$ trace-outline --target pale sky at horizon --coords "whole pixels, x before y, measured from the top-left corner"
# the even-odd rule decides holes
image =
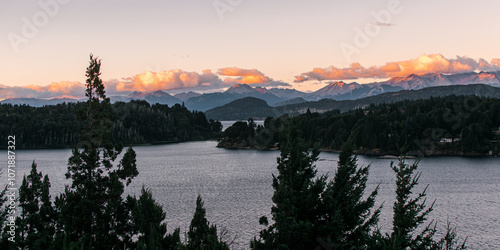
[[[3,72],[0,84],[8,87],[34,85],[44,86],[61,82],[85,82],[85,69],[88,65],[88,56],[92,53],[102,59],[102,80],[130,79],[137,75],[150,71],[156,72],[178,70],[200,74],[209,68],[214,75],[240,77],[248,76],[241,73],[222,73],[224,68],[233,67],[240,69],[256,70],[245,74],[262,74],[258,80],[254,78],[241,81],[282,81],[302,91],[319,89],[325,85],[309,74],[315,68],[350,68],[351,63],[358,62],[365,68],[373,66],[381,67],[390,62],[399,62],[418,59],[422,55],[439,55],[450,60],[466,57],[476,60],[483,58],[489,63],[499,56],[500,35],[497,31],[499,20],[500,1],[486,0],[471,1],[459,0],[432,1],[428,0],[324,1],[274,1],[252,0],[132,1],[60,0],[61,4],[55,0],[29,1],[5,0],[1,3],[0,45],[2,52],[0,63]],[[367,26],[376,29],[373,36],[348,59],[342,51],[341,44],[349,44],[356,47],[355,41],[358,29],[364,31]],[[381,22],[371,13],[388,13],[390,2],[397,3],[398,13],[391,13],[389,23]],[[27,20],[32,24],[33,18],[39,17],[36,31],[24,36],[23,31]],[[13,34],[24,40],[16,46],[12,41]],[[153,90],[145,79],[140,90]],[[294,82],[300,74],[306,78],[303,82]],[[41,3],[51,3],[48,12]],[[135,85],[131,83],[122,89],[132,89]],[[384,74],[388,77],[396,74]]]

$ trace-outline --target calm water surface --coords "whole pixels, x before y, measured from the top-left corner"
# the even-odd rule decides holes
[[[276,174],[276,159],[279,155],[278,151],[231,150],[216,148],[216,141],[206,141],[164,145],[134,147],[137,156],[139,175],[126,190],[130,194],[139,195],[142,186],[152,189],[155,199],[162,205],[167,214],[169,232],[180,226],[182,232],[187,232],[193,214],[197,195],[202,194],[209,221],[218,225],[219,230],[226,229],[229,233],[227,239],[237,237],[232,249],[248,249],[248,242],[263,228],[257,223],[260,216],[270,214],[272,192],[272,174]],[[429,218],[438,222],[438,229],[443,229],[448,219],[456,227],[461,238],[468,236],[468,246],[472,249],[500,249],[500,158],[433,157],[422,159],[418,170],[423,172],[417,189],[421,190],[428,185],[428,204],[436,200],[434,209]],[[54,195],[62,191],[65,185],[70,183],[65,177],[67,160],[71,154],[71,150],[16,150],[19,185],[23,174],[29,172],[31,163],[34,159],[38,165],[38,170],[49,175]],[[364,165],[371,164],[367,193],[380,183],[380,190],[377,200],[377,205],[384,204],[380,225],[383,231],[391,230],[392,205],[395,193],[394,174],[389,166],[391,161],[360,156],[358,162]],[[333,176],[337,165],[338,153],[321,153],[320,159],[317,163],[318,173]],[[0,184],[4,186],[7,178],[5,174],[0,177]]]

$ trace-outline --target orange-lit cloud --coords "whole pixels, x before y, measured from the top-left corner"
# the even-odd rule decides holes
[[[222,68],[218,70],[217,74],[224,76],[233,76],[237,78],[228,77],[223,80],[227,84],[235,84],[239,83],[248,84],[266,84],[272,81],[272,79],[266,76],[261,72],[255,69],[244,69],[236,67],[225,67],[227,68]]]
[[[500,67],[500,59],[496,58],[494,59],[492,59],[491,64],[497,67]]]
[[[0,88],[0,99],[17,98],[60,98],[64,97],[71,98],[79,98],[84,96],[85,90],[85,86],[78,82],[63,81],[61,82],[55,82],[45,86],[35,85],[31,85],[19,87],[13,87],[1,85]]]
[[[181,89],[190,88],[199,91],[204,91],[217,90],[237,83],[254,84],[258,83],[268,86],[290,86],[289,84],[279,81],[274,81],[256,69],[242,69],[235,67],[221,68],[215,74],[209,69],[204,70],[200,73],[196,72],[191,72],[178,69],[169,70],[158,72],[147,71],[121,80],[114,79],[104,81],[106,92],[108,96],[117,95],[126,95],[134,91],[146,92],[151,91]],[[85,85],[79,82],[62,81],[64,82],[55,82],[45,86],[37,85],[30,85],[19,87],[13,87],[0,85],[0,100],[12,98],[41,98],[45,99],[66,97],[79,99],[84,98],[85,90]],[[226,77],[223,81],[220,76]]]
[[[204,70],[202,74],[195,72],[189,72],[178,69],[170,70],[158,72],[154,72],[148,71],[144,73],[138,74],[130,78],[126,82],[122,81],[116,84],[116,91],[147,91],[166,90],[204,86],[220,85],[221,81],[218,76],[214,74],[209,70]]]
[[[45,86],[33,85],[28,85],[24,87],[39,92],[45,92],[52,93],[60,95],[65,95],[78,96],[83,94],[85,90],[85,86],[82,84],[78,82],[63,81],[61,82],[55,82],[49,85]]]
[[[480,70],[487,71],[495,71],[500,70],[500,59],[494,59],[489,63],[483,59],[476,60],[468,57],[461,57],[459,56],[455,59],[448,59],[440,54],[431,54],[429,55],[422,55],[417,58],[404,61],[393,62],[389,62],[382,66],[374,66],[366,68],[357,63],[353,63],[349,68],[339,68],[332,66],[325,68],[315,68],[311,71],[295,76],[295,82],[301,82],[311,80],[340,80],[364,78],[385,78],[406,76],[412,74],[416,74],[421,75],[429,73],[460,73]]]

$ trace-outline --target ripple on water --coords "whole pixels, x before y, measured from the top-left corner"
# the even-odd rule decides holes
[[[280,153],[276,151],[229,150],[215,148],[216,141],[135,147],[140,175],[127,188],[125,192],[138,195],[143,185],[151,189],[156,200],[163,206],[167,216],[168,229],[171,233],[175,228],[180,227],[182,232],[187,232],[195,207],[196,195],[201,194],[204,200],[209,221],[216,224],[219,229],[227,229],[230,237],[237,237],[232,249],[248,249],[249,241],[257,236],[262,227],[258,223],[259,218],[264,215],[269,216],[272,203],[272,174],[276,174],[276,158]],[[500,225],[499,221],[500,193],[500,158],[433,157],[424,159],[420,162],[418,171],[423,172],[417,190],[421,190],[428,184],[428,202],[436,200],[434,210],[428,219],[438,221],[438,229],[445,227],[448,219],[455,226],[460,237],[468,237],[467,244],[471,249],[500,249]],[[29,172],[32,160],[36,160],[39,171],[49,175],[51,181],[53,197],[64,190],[64,184],[71,184],[65,177],[67,160],[71,154],[71,150],[17,150],[18,164],[18,177]],[[391,161],[360,156],[359,165],[371,165],[367,193],[380,184],[379,194],[376,199],[377,205],[384,203],[380,223],[382,230],[389,231],[391,227],[395,187],[393,171],[388,167]],[[333,176],[336,168],[338,153],[321,153],[321,158],[326,160],[317,162],[318,174]],[[0,176],[0,185],[5,185],[7,179]]]

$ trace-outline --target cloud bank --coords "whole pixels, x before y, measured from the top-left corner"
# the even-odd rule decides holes
[[[222,68],[217,71],[217,75],[225,76],[224,80],[223,80],[226,85],[231,86],[237,84],[257,84],[260,86],[274,87],[283,86],[291,86],[291,85],[282,81],[277,81],[265,75],[257,69],[244,69],[236,67],[225,67],[227,68]]]
[[[189,72],[178,69],[170,70],[158,72],[154,72],[148,71],[144,73],[138,74],[130,78],[128,78],[123,81],[118,82],[115,87],[117,91],[121,92],[166,90],[188,88],[203,86],[214,86],[214,87],[222,85],[222,82],[219,77],[211,72],[211,70],[205,70],[200,74],[196,72]]]
[[[53,98],[57,97],[61,98],[65,97],[70,98],[78,98],[84,96],[85,90],[85,86],[79,82],[61,81],[63,82],[55,82],[45,86],[34,85],[30,85],[19,87],[13,87],[2,85],[0,85],[0,99],[19,98]]]
[[[186,71],[180,69],[176,69],[157,72],[148,71],[126,78],[119,80],[116,79],[104,81],[107,95],[125,95],[131,92],[136,91],[145,92],[161,90],[173,90],[184,89],[205,91],[219,89],[240,83],[249,84],[258,84],[262,86],[291,86],[287,83],[279,81],[275,81],[258,70],[254,69],[244,69],[236,67],[226,67],[218,70],[215,74],[209,69],[203,70],[202,73]],[[85,85],[79,82],[74,82],[64,81],[62,82],[56,82],[46,86],[35,85],[31,85],[19,87],[12,87],[0,85],[0,99],[19,98],[54,98],[58,97],[79,98],[84,98]]]
[[[224,82],[229,85],[234,84],[264,84],[268,83],[273,80],[266,76],[261,72],[255,69],[243,69],[236,67],[225,67],[227,68],[222,68],[218,70],[217,74],[224,76],[234,76],[237,78],[228,77],[224,79]]]
[[[108,95],[125,95],[134,91],[178,90],[182,89],[200,91],[212,91],[228,87],[237,84],[253,84],[265,87],[292,86],[282,81],[276,81],[256,69],[245,69],[237,67],[226,67],[218,69],[215,73],[208,69],[204,70],[200,73],[175,69],[156,72],[148,71],[126,78],[103,81]],[[325,80],[344,80],[364,78],[386,78],[402,76],[413,74],[442,73],[450,74],[477,71],[500,71],[500,59],[496,58],[488,62],[483,59],[475,59],[459,56],[455,59],[449,59],[440,54],[422,55],[415,59],[387,63],[381,66],[365,67],[358,63],[353,63],[347,68],[339,68],[332,66],[325,68],[315,68],[311,71],[295,76],[296,83],[314,80],[318,81]],[[0,100],[12,98],[59,98],[63,97],[72,98],[84,98],[85,85],[79,82],[68,81],[55,82],[45,86],[35,85],[16,87],[0,85]]]
[[[477,60],[467,57],[459,57],[458,55],[456,59],[448,59],[440,54],[431,54],[429,55],[422,55],[417,58],[404,61],[393,62],[389,62],[382,66],[372,66],[367,68],[358,63],[354,63],[348,68],[339,68],[332,66],[325,68],[314,68],[312,71],[303,73],[295,77],[295,82],[299,83],[312,80],[343,80],[363,78],[381,78],[400,77],[415,74],[421,75],[429,73],[443,73],[447,74],[468,72],[481,70],[482,71],[496,71],[500,70],[500,59],[494,59],[489,63],[482,58]]]

